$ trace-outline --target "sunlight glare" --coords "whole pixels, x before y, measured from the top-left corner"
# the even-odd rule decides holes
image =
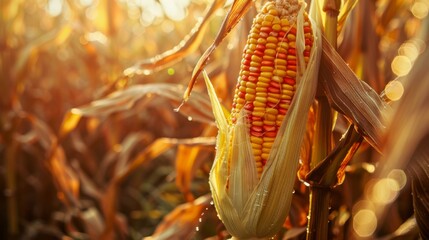
[[[55,17],[56,16],[60,15],[62,11],[63,5],[63,1],[61,0],[49,0],[46,6],[46,10],[50,15]]]
[[[160,2],[162,6],[167,17],[175,21],[180,21],[184,19],[186,15],[186,9],[190,2],[189,0],[160,0]]]

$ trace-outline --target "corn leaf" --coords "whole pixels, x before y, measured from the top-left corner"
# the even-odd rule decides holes
[[[172,212],[167,215],[164,219],[158,226],[152,236],[144,238],[144,240],[151,240],[155,239],[159,240],[176,239],[192,239],[192,237],[195,233],[195,229],[198,225],[199,221],[198,220],[201,216],[204,209],[210,205],[211,198],[209,195],[205,195],[200,197],[192,202],[183,204],[175,208]]]
[[[225,0],[215,0],[205,14],[203,19],[197,23],[191,31],[189,35],[184,38],[178,45],[171,49],[152,58],[144,60],[138,63],[131,67],[127,68],[124,72],[125,75],[130,75],[144,73],[151,73],[179,61],[188,55],[197,51],[206,33],[207,27],[209,23],[211,18],[213,17],[217,10],[221,8],[225,4]]]
[[[199,60],[194,68],[191,79],[185,92],[183,98],[184,101],[187,101],[197,78],[202,71],[212,53],[228,34],[236,25],[251,6],[252,2],[251,0],[235,0],[231,8],[223,22],[221,27],[214,41],[210,47],[206,50]]]
[[[59,132],[59,136],[62,138],[75,128],[79,122],[82,116],[91,117],[97,117],[106,116],[113,113],[132,109],[136,102],[151,94],[155,94],[166,98],[170,100],[175,104],[178,104],[181,100],[184,87],[178,84],[162,84],[152,83],[154,84],[135,85],[123,90],[119,90],[101,99],[96,100],[85,106],[71,109],[65,116],[61,125]],[[206,95],[198,93],[196,93],[194,97],[185,105],[180,108],[180,113],[197,121],[212,123],[214,122],[214,118],[210,109],[210,102]]]
[[[384,103],[377,93],[369,86],[364,82],[358,79],[351,69],[347,65],[341,57],[329,43],[323,37],[323,50],[320,71],[320,80],[331,104],[336,109],[357,125],[359,131],[364,135],[366,140],[376,149],[380,151],[382,134],[385,128],[386,113],[391,108]]]

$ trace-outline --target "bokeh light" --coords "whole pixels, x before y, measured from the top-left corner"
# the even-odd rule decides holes
[[[372,235],[375,231],[377,227],[377,219],[375,214],[372,210],[366,209],[362,209],[357,212],[353,218],[353,228],[357,235],[361,237],[368,237]]]
[[[411,11],[414,16],[419,19],[423,19],[424,18],[428,15],[429,9],[429,3],[425,0],[418,0],[414,2],[414,3],[411,7]]]
[[[411,69],[412,65],[411,61],[407,56],[399,55],[393,59],[391,66],[393,72],[398,76],[403,76],[408,74]]]
[[[390,178],[384,178],[379,180],[373,185],[372,190],[370,195],[370,199],[376,203],[386,204],[390,203],[395,200],[398,195],[398,191],[399,187],[398,184],[394,179]]]
[[[400,169],[394,169],[388,174],[388,178],[395,180],[397,184],[398,189],[395,190],[400,191],[406,185],[407,181],[407,177],[404,171]]]
[[[385,87],[385,94],[388,99],[392,101],[396,101],[400,99],[402,96],[404,92],[404,88],[402,83],[396,80],[392,80],[394,81],[390,81]]]

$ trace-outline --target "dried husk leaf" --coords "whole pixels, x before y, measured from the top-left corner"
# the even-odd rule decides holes
[[[331,45],[323,37],[323,50],[320,69],[320,81],[332,106],[338,111],[345,115],[348,119],[357,125],[359,132],[363,134],[366,140],[376,149],[380,152],[382,134],[385,129],[386,113],[390,110],[389,106],[385,104],[376,92],[364,82],[358,79],[357,77]]]
[[[210,47],[206,50],[199,60],[194,68],[191,79],[185,92],[183,96],[183,101],[188,101],[191,92],[196,80],[199,75],[203,70],[209,58],[212,53],[228,34],[232,30],[247,11],[250,7],[253,1],[249,0],[234,0],[230,10],[225,18],[219,31],[214,41]]]
[[[245,112],[240,112],[237,125],[228,125],[228,120],[223,112],[213,87],[205,72],[203,72],[219,131],[216,146],[217,152],[209,180],[215,205],[221,219],[230,233],[237,238],[270,237],[276,234],[282,226],[286,217],[289,212],[301,145],[305,131],[309,109],[313,101],[317,85],[317,77],[321,48],[320,35],[316,27],[314,30],[315,39],[309,62],[306,69],[304,64],[298,64],[298,72],[303,74],[297,76],[297,90],[288,113],[283,121],[260,179],[257,176],[255,163],[249,140],[249,132],[245,122]],[[297,30],[297,53],[302,54],[304,48],[303,21],[304,4],[302,4],[298,15]],[[228,163],[230,163],[230,168],[228,177]],[[317,26],[313,21],[312,26]],[[303,54],[298,58],[303,59]]]

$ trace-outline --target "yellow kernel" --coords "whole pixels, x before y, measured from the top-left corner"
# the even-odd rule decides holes
[[[270,126],[271,126],[275,125],[275,121],[271,121],[266,119],[264,119],[263,124]]]
[[[272,9],[267,12],[271,15],[277,16],[278,15],[278,11],[273,9]]]
[[[289,26],[290,24],[288,20],[289,19],[283,18],[280,20],[281,22],[282,27]]]
[[[280,31],[281,29],[281,28],[280,24],[275,24],[272,26],[272,30],[276,31]]]
[[[246,101],[253,101],[255,99],[255,95],[246,93],[245,98]]]
[[[291,100],[293,95],[288,95],[284,94],[286,95],[282,95],[281,99],[284,99]]]
[[[271,72],[261,72],[260,76],[259,78],[263,77],[267,79],[268,81],[266,82],[269,82],[271,77],[272,77],[273,73]],[[260,79],[259,79],[257,80],[262,80]]]
[[[256,88],[256,84],[251,82],[245,82],[246,87],[252,88]]]
[[[249,71],[252,72],[259,72],[259,68],[255,67],[249,67]]]
[[[266,48],[269,49],[276,49],[277,45],[278,44],[270,43],[266,43]]]
[[[273,23],[269,21],[265,21],[263,20],[261,24],[262,26],[266,26],[270,27],[272,24]]]
[[[291,104],[281,103],[279,106],[284,109],[289,109],[290,105]]]
[[[256,44],[257,43],[257,39],[253,38],[249,38],[247,42],[249,44]]]
[[[267,102],[267,98],[261,97],[256,97],[255,100],[255,102],[266,103]]]
[[[276,51],[273,49],[268,49],[270,48],[266,49],[265,48],[264,54],[271,56],[275,56],[276,55]]]
[[[274,20],[274,16],[272,15],[265,15],[264,20],[264,21],[271,22]]]
[[[240,86],[239,89],[239,91],[244,92],[246,92],[246,87],[244,86]]]
[[[282,89],[282,94],[284,95],[293,96],[294,92],[288,89]]]
[[[260,149],[253,149],[253,154],[256,155],[261,155],[262,154],[262,150]]]
[[[255,94],[256,92],[257,91],[253,88],[246,88],[246,93]]]
[[[287,70],[286,72],[289,77],[296,77],[296,72],[291,70]]]
[[[265,38],[258,38],[257,41],[257,43],[265,45],[267,41]]]
[[[278,47],[288,49],[289,47],[288,43],[283,41],[282,41],[278,43]]]
[[[261,156],[263,159],[268,159],[269,155],[269,153],[262,153]]]
[[[275,138],[271,137],[263,137],[263,141],[266,142],[274,142]]]
[[[264,77],[259,77],[258,80],[259,80],[256,85],[257,87],[261,87],[266,88],[269,86],[269,83],[265,82],[264,82],[260,79]],[[268,81],[269,82],[269,78]]]
[[[288,34],[287,37],[290,41],[295,41],[296,40],[296,36],[293,34]]]
[[[268,60],[271,61],[275,59],[275,57],[273,54],[272,56],[268,55],[265,54],[263,57],[264,60]]]
[[[287,49],[278,47],[276,50],[277,50],[277,53],[282,53],[287,54]]]
[[[282,59],[275,59],[274,62],[276,65],[280,65],[285,66],[287,64],[286,60]]]
[[[278,42],[277,38],[272,36],[268,36],[267,39],[267,43],[277,43]]]
[[[267,90],[267,89],[263,87],[257,87],[255,88],[258,93],[265,92],[266,94]]]
[[[277,119],[276,116],[276,115],[269,114],[265,114],[264,118],[265,116],[265,120],[266,119],[270,121],[275,121]]]
[[[271,93],[268,93],[268,97],[275,98],[276,99],[280,99],[281,95],[282,94],[273,93],[269,92]]]
[[[257,143],[251,141],[252,148],[255,149],[262,149],[262,145],[263,144]],[[262,139],[261,138],[257,138],[261,140],[261,143],[262,143]],[[252,137],[254,137],[253,135]]]
[[[260,155],[265,154],[263,153],[269,154],[271,149],[269,148],[262,148],[261,154],[257,154]]]
[[[270,79],[278,83],[281,83],[283,80],[283,78],[278,76],[274,76]]]
[[[276,115],[278,114],[278,110],[273,108],[267,108],[266,111],[266,113]]]
[[[247,47],[247,49],[251,50],[255,50],[256,48],[256,44],[248,44]]]
[[[278,103],[279,101],[279,99],[278,98],[268,97],[267,96],[267,101],[273,103]]]
[[[287,55],[287,60],[295,60],[296,58],[296,56],[292,55],[288,54],[290,55]]]
[[[273,72],[273,74],[281,77],[285,77],[286,75],[286,71],[278,69],[275,69]]]
[[[276,64],[275,69],[283,70],[287,70],[287,69],[286,65],[277,65]]]
[[[274,142],[265,142],[262,144],[262,148],[270,148],[271,150],[273,143]]]
[[[259,137],[251,136],[250,139],[251,142],[257,144],[261,145],[262,143],[263,145],[263,139]]]
[[[261,57],[260,57],[256,55],[252,55],[251,58],[252,61],[261,62],[262,61]]]
[[[295,88],[291,85],[287,84],[282,84],[282,89],[285,90],[289,90],[293,91],[294,89]]]
[[[254,101],[253,103],[254,107],[265,107],[266,104],[259,101]],[[258,97],[259,96],[255,97],[258,98]]]
[[[269,66],[263,66],[260,68],[261,72],[273,72],[274,68]]]
[[[250,66],[253,67],[259,67],[261,64],[257,62],[253,61],[251,61]]]
[[[256,93],[256,97],[261,97],[266,98],[268,95],[265,89],[264,90],[263,92],[258,92]]]

